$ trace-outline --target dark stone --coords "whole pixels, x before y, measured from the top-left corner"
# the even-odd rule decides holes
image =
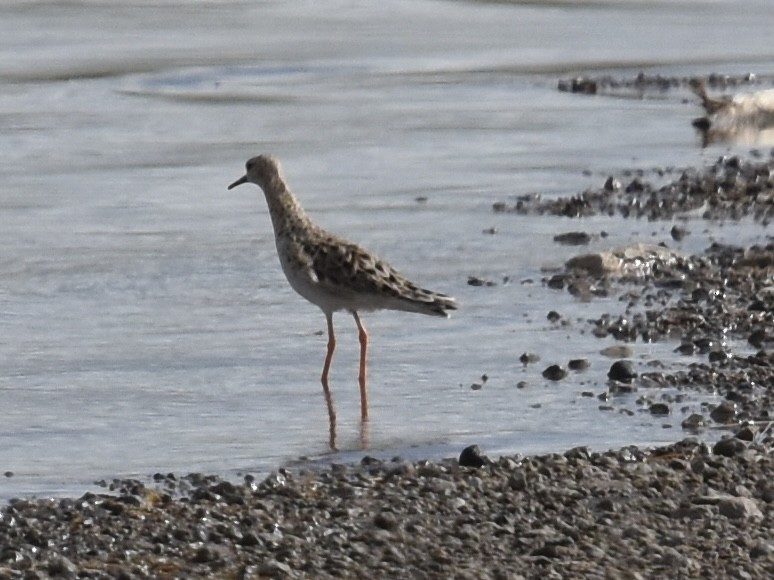
[[[630,382],[639,375],[634,370],[631,362],[626,360],[621,360],[612,364],[607,375],[610,380],[625,382]]]
[[[744,426],[737,431],[734,435],[734,437],[743,441],[751,442],[755,439],[756,431],[749,426]]]
[[[610,192],[619,191],[622,186],[621,182],[612,176],[609,176],[606,180],[603,186],[604,190]]]
[[[590,362],[586,359],[573,359],[568,362],[568,369],[575,371],[579,371],[584,370],[590,367]]]
[[[566,281],[566,276],[560,274],[556,274],[549,279],[546,283],[549,288],[556,289],[564,289]]]
[[[681,427],[686,430],[697,430],[707,425],[703,416],[699,414],[694,413],[681,422]]]
[[[570,232],[554,236],[553,241],[562,245],[572,246],[585,245],[589,244],[591,240],[591,235],[585,232]]]
[[[676,241],[680,241],[681,240],[688,235],[689,231],[685,228],[674,225],[670,232],[671,237]]]
[[[669,415],[671,411],[668,405],[664,403],[655,403],[649,406],[649,411],[652,415],[659,416],[664,416]]]
[[[548,380],[557,381],[564,379],[567,375],[567,371],[559,365],[551,365],[542,372],[542,376]]]
[[[736,405],[734,402],[726,400],[721,403],[710,412],[710,418],[717,423],[726,424],[734,421],[736,417],[737,411]]]
[[[557,322],[561,319],[561,315],[557,312],[553,310],[552,310],[548,312],[547,316],[547,320],[548,320],[553,323]]]
[[[388,530],[395,530],[398,526],[398,521],[394,514],[390,512],[385,512],[383,511],[375,515],[373,522],[375,526],[381,529]]]
[[[766,332],[762,329],[755,329],[748,337],[748,342],[753,346],[757,348],[761,348],[766,338]]]
[[[731,358],[729,354],[721,350],[714,350],[709,352],[708,359],[709,363],[720,362],[726,362],[730,358]]]
[[[712,450],[714,454],[723,456],[730,457],[743,453],[747,448],[746,444],[741,440],[733,437],[729,437],[719,441],[713,446]]]
[[[472,445],[463,449],[458,460],[459,465],[465,467],[474,467],[478,468],[483,466],[486,462],[486,457],[481,454],[480,446],[476,445]]]
[[[78,571],[77,566],[70,560],[66,557],[61,555],[54,555],[48,562],[47,571],[49,575],[57,577],[75,577]]]
[[[490,280],[486,280],[475,276],[468,276],[468,282],[467,280],[468,285],[476,287],[491,287],[496,285],[496,283]]]
[[[539,361],[540,359],[539,355],[532,353],[528,353],[524,352],[519,358],[520,362],[525,365]]]

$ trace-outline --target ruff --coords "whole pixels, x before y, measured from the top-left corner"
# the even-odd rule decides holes
[[[278,160],[270,155],[260,155],[247,161],[246,174],[230,185],[228,190],[248,182],[258,185],[264,192],[273,225],[277,250],[282,268],[292,288],[310,302],[318,306],[325,314],[328,331],[328,348],[321,378],[331,422],[332,446],[335,427],[335,416],[328,381],[328,375],[336,343],[333,327],[333,313],[340,310],[350,311],[358,327],[361,348],[360,357],[359,382],[361,397],[361,419],[365,422],[368,417],[368,408],[366,378],[366,359],[368,336],[357,312],[385,309],[405,311],[444,317],[458,306],[453,298],[419,287],[372,253],[319,227],[309,219],[298,201],[286,184]]]

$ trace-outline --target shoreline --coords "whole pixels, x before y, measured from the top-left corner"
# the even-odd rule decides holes
[[[581,446],[559,453],[486,459],[468,448],[459,460],[383,461],[366,455],[358,464],[333,464],[324,468],[279,468],[261,482],[248,474],[238,484],[214,475],[156,475],[150,484],[134,479],[114,480],[103,493],[86,493],[79,498],[11,499],[0,511],[0,578],[176,578],[322,578],[345,577],[512,578],[563,577],[646,578],[655,577],[762,578],[774,572],[774,469],[771,386],[774,376],[774,243],[743,248],[714,244],[701,255],[680,256],[665,249],[632,255],[611,253],[568,263],[565,271],[544,280],[546,288],[592,300],[597,296],[627,295],[621,310],[589,322],[592,336],[612,336],[621,343],[679,338],[681,353],[706,356],[706,362],[691,364],[687,370],[634,373],[623,355],[610,367],[607,394],[638,391],[640,404],[655,416],[680,408],[680,399],[663,400],[659,387],[706,390],[722,395],[723,402],[683,420],[683,431],[699,433],[715,425],[734,432],[711,446],[691,437],[670,445],[645,449],[629,446],[598,453]],[[594,212],[630,214],[633,207],[650,219],[671,218],[677,212],[706,206],[705,221],[751,215],[767,224],[774,213],[774,154],[766,161],[723,157],[714,166],[677,175],[675,181],[657,188],[637,176],[628,187],[607,187],[566,200],[523,200],[511,211],[582,215]],[[758,352],[748,356],[735,355],[725,340],[730,336],[748,341]],[[615,408],[615,400],[604,398],[599,412]],[[512,210],[496,203],[495,212]],[[557,381],[567,376],[554,368]]]
[[[482,578],[589,577],[626,578],[671,577],[765,577],[774,567],[774,485],[769,478],[774,469],[771,433],[762,433],[754,443],[736,437],[724,439],[711,449],[692,437],[668,446],[645,450],[632,446],[600,453],[581,447],[559,454],[501,457],[492,461],[466,449],[461,460],[385,462],[367,456],[357,465],[334,464],[322,470],[277,470],[260,483],[248,474],[240,484],[203,474],[157,476],[150,486],[134,479],[113,482],[111,494],[86,493],[79,498],[13,500],[0,511],[0,577],[171,578],[334,578],[377,574],[383,577]]]

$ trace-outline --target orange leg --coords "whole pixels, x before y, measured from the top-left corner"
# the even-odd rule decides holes
[[[328,376],[336,344],[333,327],[332,313],[325,313],[328,330],[328,336],[327,353],[321,378],[321,382],[323,387],[329,416],[329,444],[331,449],[335,450],[336,428],[336,417],[333,405],[333,401],[328,382]]]
[[[352,313],[356,322],[359,332],[359,338],[361,349],[360,354],[359,382],[361,398],[361,420],[365,422],[368,418],[368,406],[366,381],[367,365],[366,361],[367,357],[368,335],[357,313],[353,311]]]

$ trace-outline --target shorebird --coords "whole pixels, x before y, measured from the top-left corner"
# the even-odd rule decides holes
[[[368,336],[358,313],[383,309],[412,312],[435,316],[449,317],[448,311],[457,309],[458,303],[451,297],[419,287],[374,254],[351,242],[326,231],[311,220],[285,182],[279,161],[271,155],[263,154],[246,161],[246,174],[228,186],[228,190],[245,183],[254,183],[263,190],[273,225],[277,251],[281,266],[291,287],[304,298],[321,309],[326,317],[328,336],[327,351],[321,377],[331,424],[331,446],[334,447],[335,417],[328,380],[328,376],[336,344],[333,323],[333,313],[342,310],[350,312],[354,318],[359,334],[360,350],[359,383],[361,399],[361,419],[364,423],[368,418],[368,405],[366,375]]]

